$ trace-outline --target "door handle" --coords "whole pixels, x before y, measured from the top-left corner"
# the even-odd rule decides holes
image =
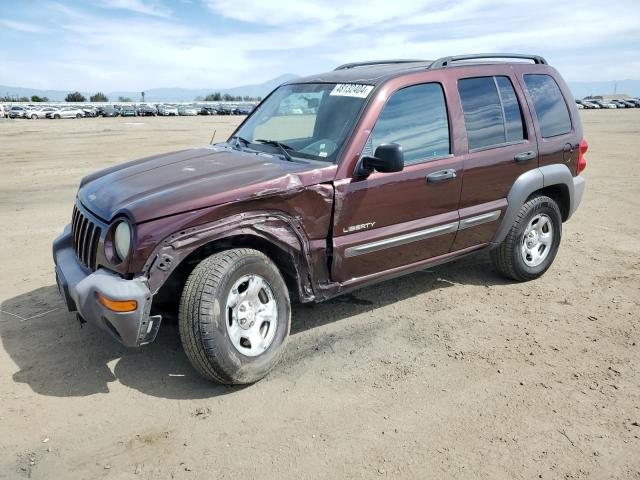
[[[456,178],[456,169],[446,169],[429,174],[426,178],[428,183],[436,183]]]
[[[526,151],[528,152],[523,152],[516,155],[515,155],[514,159],[515,161],[520,162],[529,160],[533,159],[537,156],[536,155],[534,151]]]

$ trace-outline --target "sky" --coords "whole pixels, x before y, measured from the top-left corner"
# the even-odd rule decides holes
[[[164,87],[202,88],[211,87],[223,88],[260,83],[286,73],[304,75],[326,71],[344,62],[396,58],[432,59],[448,55],[484,52],[517,52],[541,54],[569,81],[640,80],[640,0],[539,0],[528,2],[513,0],[353,0],[109,0],[59,1],[39,0],[0,0],[0,84],[28,88],[93,91],[141,90]]]

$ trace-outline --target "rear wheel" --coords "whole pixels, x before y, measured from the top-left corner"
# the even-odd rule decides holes
[[[264,377],[278,362],[289,334],[291,311],[287,287],[279,271],[270,259],[260,252],[252,249],[232,249],[214,254],[201,262],[194,270],[185,284],[180,304],[179,325],[181,340],[187,356],[195,368],[206,378],[219,383],[232,384],[252,383]]]
[[[55,114],[54,117],[54,119],[61,119],[61,116],[59,114]]]
[[[505,240],[491,252],[491,258],[497,270],[505,276],[518,281],[525,281],[537,278],[544,274],[554,261],[560,244],[562,231],[562,220],[559,208],[553,199],[546,196],[540,195],[529,199],[521,208]]]
[[[78,119],[82,118],[82,114],[77,114],[76,117]]]
[[[39,117],[35,114],[32,114],[30,118],[34,120],[38,118]]]

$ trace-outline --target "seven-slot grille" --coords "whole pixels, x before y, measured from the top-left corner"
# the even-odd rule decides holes
[[[72,218],[72,235],[73,247],[78,258],[84,266],[95,271],[98,245],[101,233],[101,228],[93,222],[80,211],[77,206],[74,206]]]

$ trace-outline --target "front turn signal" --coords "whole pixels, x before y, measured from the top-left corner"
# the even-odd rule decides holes
[[[105,296],[98,292],[96,292],[96,295],[100,304],[112,311],[122,313],[135,311],[137,308],[137,300],[113,300]]]

